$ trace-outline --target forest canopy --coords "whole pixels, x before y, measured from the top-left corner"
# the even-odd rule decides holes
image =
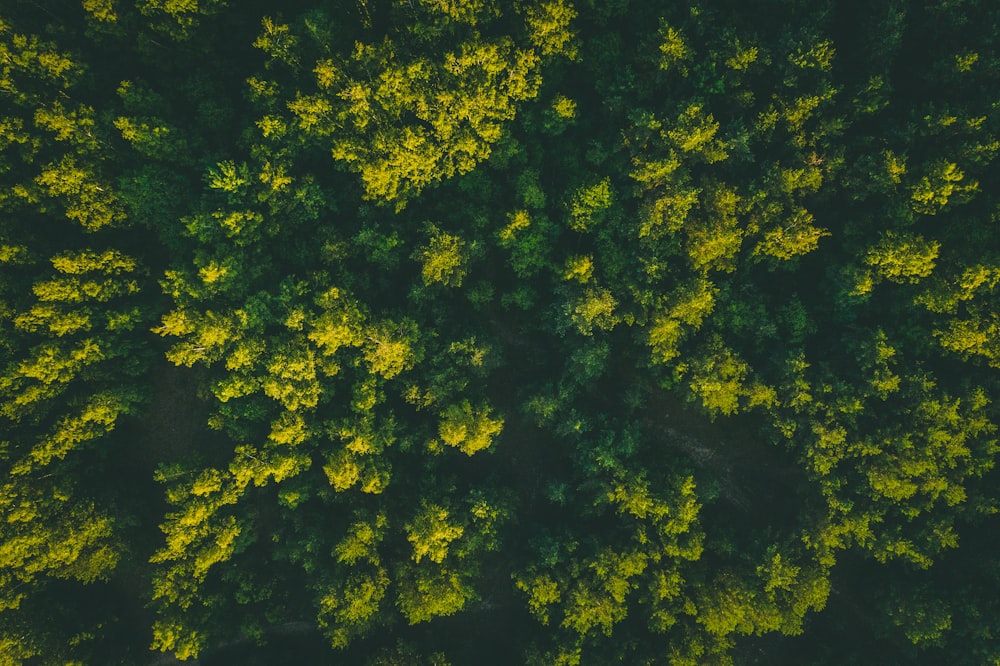
[[[1000,5],[990,0],[687,0],[382,0],[7,0],[0,20],[0,666],[199,663],[407,665],[1000,664],[1000,558],[997,554],[1000,356]]]

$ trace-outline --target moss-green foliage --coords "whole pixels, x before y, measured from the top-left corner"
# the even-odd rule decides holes
[[[999,10],[988,0],[854,2],[390,1],[85,0],[75,3],[12,1],[0,15],[0,665],[149,663],[158,651],[219,664],[292,644],[318,646],[303,662],[377,664],[982,664],[1000,661],[1000,589],[995,552],[1000,364]]]

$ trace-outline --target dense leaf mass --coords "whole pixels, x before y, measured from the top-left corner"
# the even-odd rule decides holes
[[[994,0],[687,0],[382,0],[7,0],[0,20],[0,665],[201,663],[411,665],[1000,664],[1000,561],[997,557],[1000,348],[1000,9]]]

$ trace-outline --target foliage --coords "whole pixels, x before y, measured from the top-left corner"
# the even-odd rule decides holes
[[[996,531],[1000,330],[1000,206],[996,159],[1000,155],[996,2],[653,2],[577,0],[237,3],[220,0],[13,1],[0,12],[0,664],[149,663],[151,650],[217,664],[302,646],[308,663],[471,664],[995,663],[1000,657]]]

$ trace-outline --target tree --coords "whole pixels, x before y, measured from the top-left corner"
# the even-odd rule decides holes
[[[422,277],[425,285],[440,283],[448,287],[460,287],[465,276],[467,259],[464,251],[466,243],[459,237],[442,232],[431,224],[431,235],[427,246],[421,250],[418,256],[422,264]]]
[[[395,204],[398,209],[427,186],[469,171],[491,154],[493,144],[499,140],[504,123],[516,117],[518,104],[537,95],[539,57],[533,50],[518,48],[508,36],[487,42],[477,36],[442,54],[426,57],[416,53],[409,56],[394,51],[391,42],[363,45],[347,58],[328,58],[318,61],[315,70],[318,93],[297,96],[288,105],[302,134],[318,138],[329,144],[334,158],[360,175],[367,198]]]
[[[444,444],[460,449],[464,453],[470,456],[482,450],[490,448],[496,436],[500,434],[504,420],[490,418],[491,410],[485,405],[476,409],[466,400],[461,403],[450,405],[442,414],[439,429],[439,436]]]

